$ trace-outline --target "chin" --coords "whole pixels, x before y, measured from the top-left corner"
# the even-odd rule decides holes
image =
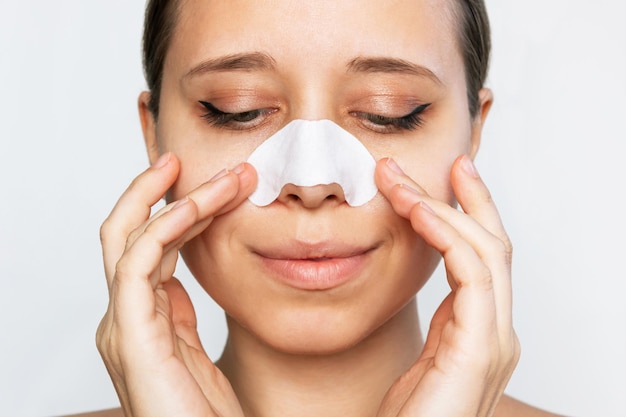
[[[414,293],[407,293],[406,297],[387,301],[379,300],[377,305],[355,304],[347,308],[343,305],[309,306],[291,306],[262,311],[252,315],[245,311],[227,311],[228,322],[231,335],[241,340],[242,337],[281,353],[290,355],[319,356],[330,356],[353,350],[357,346],[362,345],[375,334],[383,332],[387,324],[408,304],[414,299]]]
[[[299,314],[282,321],[282,325],[276,326],[261,334],[265,342],[275,349],[286,353],[298,355],[332,355],[349,350],[364,340],[379,326],[375,324],[367,326],[355,319],[336,317],[330,318],[323,314],[318,317],[314,314],[309,317],[302,317],[307,315]]]

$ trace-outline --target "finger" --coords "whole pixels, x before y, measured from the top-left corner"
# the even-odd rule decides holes
[[[512,328],[511,310],[512,306],[512,290],[511,277],[512,255],[512,245],[503,225],[500,215],[488,189],[480,177],[474,165],[468,156],[464,155],[458,158],[453,165],[451,172],[451,182],[459,203],[465,212],[477,221],[485,229],[498,238],[498,243],[494,243],[491,250],[481,255],[489,266],[493,274],[495,298],[501,325],[506,328]]]
[[[486,229],[505,243],[509,243],[509,238],[505,230],[499,213],[489,191],[480,177],[475,166],[471,160],[467,155],[460,155],[454,163],[451,172],[451,183],[458,201],[465,212],[475,219]]]
[[[161,199],[167,190],[174,182],[178,174],[180,165],[178,160],[172,153],[166,153],[152,166],[137,177],[133,181],[120,198],[108,217],[103,223],[100,230],[105,272],[109,289],[110,289],[115,270],[115,266],[125,249],[127,238],[131,231],[135,229],[149,218],[152,206]]]
[[[242,163],[237,166],[231,171],[226,171],[222,176],[236,176],[238,183],[235,194],[231,196],[230,201],[223,203],[219,203],[205,190],[211,184],[204,184],[187,195],[194,201],[198,208],[198,223],[193,226],[184,236],[184,242],[191,240],[204,230],[215,217],[226,213],[241,205],[256,188],[257,180],[257,175],[255,169],[249,163]],[[219,175],[218,179],[223,178]]]
[[[235,175],[239,180],[236,194],[233,196],[231,201],[218,208],[211,204],[212,200],[203,189],[202,186],[188,194],[189,198],[195,201],[199,209],[199,219],[204,219],[210,216],[214,216],[223,214],[233,209],[238,206],[255,190],[257,182],[257,177],[256,170],[248,163],[244,162],[236,166],[231,170],[227,171],[222,171],[222,175]],[[218,180],[222,176],[217,176]]]
[[[492,334],[495,329],[496,321],[496,315],[493,290],[493,282],[491,272],[465,238],[461,236],[457,230],[438,216],[429,206],[422,202],[414,206],[410,215],[410,221],[415,231],[431,246],[440,252],[444,260],[449,279],[453,280],[456,287],[452,312],[455,324],[469,340],[479,344]]]
[[[396,213],[403,217],[408,219],[412,208],[417,202],[414,197],[411,197],[411,193],[421,196],[429,196],[423,188],[407,175],[404,172],[394,160],[390,158],[383,158],[377,162],[375,173],[375,179],[378,189],[392,205]]]
[[[405,174],[393,161],[388,159],[380,161],[376,171],[379,188],[389,201],[396,212],[403,217],[409,218],[414,205],[424,202],[442,219],[450,224],[472,247],[480,257],[491,272],[494,282],[494,291],[499,321],[503,330],[512,327],[511,308],[512,302],[510,276],[510,247],[496,208],[493,202],[482,204],[487,207],[481,212],[481,204],[472,200],[488,200],[489,192],[480,179],[467,173],[467,169],[461,169],[461,163],[466,157],[459,157],[455,164],[455,179],[457,188],[461,188],[465,183],[472,182],[470,189],[463,189],[463,196],[460,200],[466,205],[472,204],[472,212],[464,213],[450,206],[446,203],[432,199],[418,184]],[[492,230],[505,238],[504,243]],[[477,187],[481,190],[475,192],[476,196],[472,195]],[[478,219],[473,217],[475,213],[479,214]]]
[[[439,306],[434,314],[430,324],[427,336],[420,358],[434,358],[440,344],[441,336],[444,330],[445,325],[452,319],[452,306],[454,299],[454,293],[450,292]]]
[[[184,197],[193,201],[196,205],[198,209],[198,217],[197,222],[185,235],[183,243],[193,238],[207,227],[215,216],[225,213],[240,205],[254,190],[256,186],[257,177],[256,172],[250,164],[246,163],[241,163],[232,170],[222,170],[210,180],[194,189]],[[232,200],[226,202],[215,200],[214,184],[224,178],[237,176],[236,193],[227,192]],[[126,247],[130,247],[136,239],[149,225],[174,207],[177,202],[172,202],[158,211],[146,222],[131,233],[127,241]]]
[[[174,327],[176,335],[182,339],[186,344],[195,349],[204,351],[197,331],[197,320],[195,311],[191,299],[179,280],[173,277],[162,285],[167,293],[173,310],[172,319],[172,323]]]
[[[153,319],[156,309],[154,290],[163,280],[161,268],[166,246],[180,238],[195,222],[198,210],[191,200],[186,200],[160,217],[157,221],[152,222],[127,250],[122,256],[116,266],[116,271],[112,286],[112,300],[115,300],[116,315],[123,318],[119,326],[128,325],[130,329],[136,329]]]
[[[424,202],[436,212],[438,216],[442,218],[456,228],[469,239],[479,236],[479,237],[484,238],[490,235],[478,222],[445,202],[437,200],[429,196],[425,190],[416,182],[404,173],[398,165],[391,158],[387,158],[380,161],[377,166],[376,177],[379,189],[391,204],[397,214],[408,219],[414,206],[420,202]]]
[[[503,248],[502,242],[479,222],[470,215],[462,212],[441,201],[431,198],[419,184],[405,174],[390,158],[380,162],[377,168],[377,180],[381,191],[389,201],[397,214],[409,220],[412,211],[416,205],[422,202],[435,211],[436,215],[452,226],[464,238],[468,241],[481,258],[494,262],[487,262],[489,266],[493,266],[497,263],[501,263],[501,259],[494,259],[493,253],[501,253]]]
[[[445,202],[436,200],[429,196],[421,186],[401,170],[393,160],[387,159],[380,162],[377,168],[377,179],[381,192],[389,201],[397,214],[408,219],[414,206],[420,202],[424,202],[435,211],[437,215],[449,223],[455,228],[469,241],[476,244],[476,248],[480,250],[481,242],[492,239],[492,234],[480,222],[451,206]]]
[[[139,304],[143,306],[143,312],[129,311],[125,314],[131,314],[137,313],[137,321],[149,320],[150,311],[154,311],[154,307],[152,290],[170,278],[174,265],[163,265],[164,256],[172,251],[176,251],[189,239],[188,232],[197,225],[200,210],[197,204],[190,197],[186,197],[172,206],[172,208],[150,223],[138,235],[133,237],[134,241],[127,249],[118,263],[114,282],[121,281],[116,286],[119,290],[115,295],[120,298],[117,307]],[[232,202],[234,197],[239,194],[239,177],[231,172],[224,175],[207,184],[202,195],[205,199],[204,214],[209,216],[205,221],[209,221],[214,217],[209,214],[218,212]],[[136,297],[141,297],[141,302],[137,301]]]

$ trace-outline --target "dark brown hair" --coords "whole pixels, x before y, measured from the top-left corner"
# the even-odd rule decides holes
[[[480,90],[484,85],[488,74],[491,46],[490,26],[484,0],[457,0],[459,17],[457,17],[459,45],[461,50],[465,70],[468,102],[470,115],[475,118],[479,109],[479,101],[478,94]]]
[[[156,118],[158,114],[163,72],[165,60],[178,17],[178,0],[148,0],[145,13],[143,39],[143,61],[144,75],[151,94],[149,104],[149,109]]]
[[[488,70],[491,45],[489,22],[484,0],[456,0],[458,7],[457,25],[459,42],[465,69],[469,112],[471,116],[475,117],[479,107],[478,93],[485,83]],[[151,94],[149,108],[155,117],[158,116],[162,79],[165,59],[178,18],[178,8],[181,0],[148,0],[146,8],[143,37],[143,64],[146,81]]]

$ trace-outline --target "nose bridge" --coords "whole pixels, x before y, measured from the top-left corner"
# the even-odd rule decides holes
[[[298,96],[292,103],[292,113],[291,115],[293,119],[314,120],[320,120],[324,119],[331,120],[335,120],[335,108],[333,95],[325,93],[329,90],[321,87],[321,82],[309,82],[305,87],[301,89]]]
[[[339,112],[337,94],[337,84],[335,64],[336,60],[331,51],[322,52],[317,48],[317,53],[309,56],[306,60],[296,63],[294,67],[289,70],[289,77],[298,87],[289,98],[290,117],[294,119],[311,120],[336,120]]]

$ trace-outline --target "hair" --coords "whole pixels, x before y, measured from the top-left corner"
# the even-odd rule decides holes
[[[178,0],[148,0],[145,13],[142,47],[142,55],[144,74],[150,93],[150,100],[148,104],[149,109],[155,118],[158,116],[164,65],[167,54],[178,18]]]
[[[491,46],[490,26],[484,0],[455,0],[457,4],[457,23],[459,44],[465,69],[469,113],[472,118],[476,116],[479,108],[479,91],[484,86],[488,72]],[[143,65],[146,81],[151,94],[148,107],[156,119],[158,114],[164,64],[179,14],[179,0],[148,0],[145,15],[143,37]]]
[[[458,26],[458,38],[464,64],[466,80],[467,95],[470,115],[475,118],[479,109],[479,92],[486,82],[489,66],[491,46],[491,31],[487,11],[483,0],[457,0]]]

